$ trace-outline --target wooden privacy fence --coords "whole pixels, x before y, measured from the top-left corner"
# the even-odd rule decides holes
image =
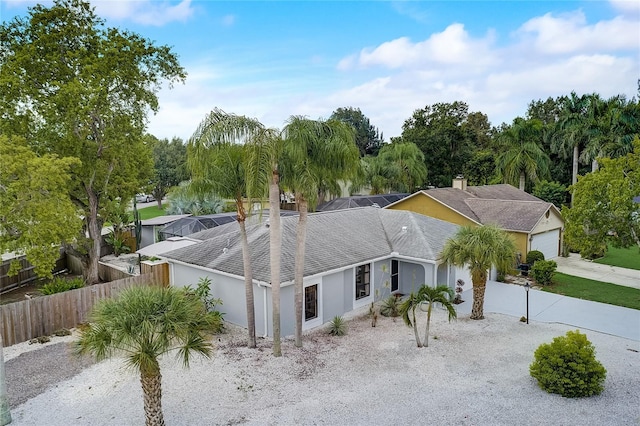
[[[18,256],[20,257],[3,260],[0,266],[0,292],[8,291],[32,281],[38,279],[34,271],[35,267],[27,261],[25,256]],[[56,263],[52,271],[55,274],[67,268],[66,256],[63,250],[60,251],[60,256],[56,261]],[[21,267],[17,275],[9,276],[8,273],[12,261],[16,260],[20,263]]]
[[[5,346],[24,342],[36,337],[52,335],[55,331],[64,328],[71,328],[88,321],[90,312],[99,300],[116,296],[120,292],[128,287],[147,285],[156,285],[163,286],[168,284],[168,268],[156,268],[153,272],[146,274],[102,284],[98,284],[48,296],[36,297],[32,299],[0,306],[0,331]]]

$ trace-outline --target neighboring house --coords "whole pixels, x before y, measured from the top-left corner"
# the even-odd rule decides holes
[[[149,245],[138,250],[135,252],[141,255],[151,257],[156,257],[160,254],[195,244],[199,243],[202,241],[186,237],[170,237],[162,241]]]
[[[189,214],[184,214],[180,215],[166,215],[144,220],[141,221],[142,228],[141,233],[141,241],[140,248],[143,248],[152,244],[162,241],[163,239],[159,232],[168,224],[185,217],[190,216]]]
[[[552,259],[560,255],[563,235],[564,222],[559,211],[554,205],[507,184],[479,186],[467,186],[465,178],[455,178],[452,188],[441,188],[419,191],[406,198],[386,207],[388,209],[412,211],[460,225],[478,225],[495,224],[512,235],[518,248],[521,261],[525,260],[527,253],[532,250],[539,250],[545,255],[545,259]]]
[[[447,239],[455,234],[458,227],[450,223],[410,212],[387,210],[370,207],[309,214],[304,275],[304,330],[329,322],[334,317],[368,305],[391,294],[407,294],[424,284],[447,284],[453,287],[460,271],[439,262],[438,257]],[[212,280],[212,297],[222,298],[225,320],[246,327],[246,310],[241,241],[237,224],[226,224],[191,235],[189,239],[198,239],[202,242],[159,255],[170,264],[170,283],[175,286],[195,285],[203,276]],[[272,310],[269,251],[269,227],[265,217],[262,223],[247,225],[248,242],[251,250],[257,331],[261,334],[272,335]],[[294,266],[297,217],[282,217],[281,313],[282,335],[289,335],[294,333]]]
[[[390,194],[366,195],[360,195],[337,198],[324,203],[320,205],[316,208],[316,211],[329,211],[350,208],[364,207],[373,206],[382,208],[406,197],[411,194],[405,193],[394,193]]]

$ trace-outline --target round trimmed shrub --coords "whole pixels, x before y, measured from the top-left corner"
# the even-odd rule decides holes
[[[545,260],[544,254],[540,251],[536,250],[531,250],[533,251],[528,252],[526,258],[526,263],[530,265],[532,265],[541,260]]]
[[[557,263],[552,260],[539,260],[532,266],[531,271],[532,276],[538,284],[543,286],[551,284],[554,273],[555,274],[557,267]]]
[[[530,366],[530,375],[537,380],[540,387],[550,393],[555,393],[565,397],[584,397],[600,394],[604,388],[604,381],[606,377],[606,369],[595,357],[595,348],[585,335],[577,331],[567,331],[566,336],[560,336],[553,339],[552,343],[540,345],[536,350],[534,356],[534,361]]]

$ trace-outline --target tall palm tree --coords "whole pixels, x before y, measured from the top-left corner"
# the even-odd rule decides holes
[[[468,266],[471,273],[473,286],[473,304],[470,318],[478,320],[484,318],[483,311],[484,297],[489,270],[494,266],[499,270],[507,270],[515,265],[516,245],[508,234],[493,224],[479,227],[469,226],[462,226],[455,235],[447,241],[440,256],[440,260],[459,267]]]
[[[541,148],[543,122],[536,119],[525,120],[519,117],[514,120],[512,125],[505,129],[498,138],[501,148],[497,160],[497,168],[505,183],[514,184],[519,181],[519,188],[524,191],[527,177],[534,183],[549,175],[549,166],[550,160],[548,156]]]
[[[293,190],[299,213],[299,219],[296,232],[296,252],[294,272],[294,291],[296,324],[295,333],[295,346],[302,347],[303,281],[308,207],[314,208],[318,198],[318,194],[321,184],[332,186],[339,180],[347,180],[356,175],[359,167],[359,152],[355,142],[355,133],[352,127],[345,123],[337,120],[313,120],[298,116],[291,116],[282,132],[286,162],[283,177],[283,185]]]
[[[434,287],[423,285],[418,292],[418,299],[421,300],[422,305],[427,305],[426,317],[426,328],[425,333],[424,346],[428,348],[428,340],[432,310],[435,305],[439,305],[443,307],[447,310],[449,321],[456,318],[457,314],[452,303],[454,296],[454,290],[445,285],[441,285]]]
[[[194,353],[209,357],[213,348],[207,337],[220,324],[217,316],[207,312],[202,301],[179,289],[143,286],[130,288],[124,291],[116,299],[105,299],[98,303],[92,312],[90,326],[82,331],[77,344],[77,352],[94,355],[99,361],[117,354],[124,354],[128,366],[138,371],[144,396],[145,425],[164,425],[161,401],[161,374],[159,360],[163,355],[176,350],[176,355],[187,368]]]
[[[572,157],[572,185],[577,182],[579,159],[581,150],[585,147],[589,139],[589,130],[586,124],[590,100],[588,95],[577,96],[576,92],[572,92],[570,96],[563,99],[562,103],[562,107],[551,138],[551,147],[553,152],[558,154],[563,158],[567,158]]]
[[[188,142],[187,151],[187,161],[192,174],[192,186],[200,193],[212,191],[225,198],[233,199],[236,205],[237,219],[240,230],[243,258],[248,335],[248,347],[256,348],[255,315],[251,259],[245,224],[248,213],[244,205],[244,197],[247,193],[247,178],[254,179],[256,170],[247,166],[247,149],[245,144],[264,134],[264,126],[254,119],[227,113],[219,109],[214,109],[201,123]]]
[[[269,203],[270,261],[270,274],[272,294],[273,355],[277,357],[282,356],[281,347],[280,296],[281,252],[280,190],[279,183],[280,178],[279,163],[282,150],[282,140],[278,131],[274,129],[266,129],[247,142],[247,169],[251,171],[247,177],[247,192],[251,198],[263,195],[265,187],[268,188]]]
[[[393,143],[383,146],[379,153],[378,158],[389,177],[389,189],[400,192],[407,192],[412,193],[419,187],[423,185],[427,177],[427,171],[424,154],[417,145],[411,142],[400,142],[394,141]]]

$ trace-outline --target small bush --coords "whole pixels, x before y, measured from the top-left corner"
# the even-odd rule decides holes
[[[346,323],[342,316],[335,316],[330,323],[329,330],[329,334],[335,336],[342,336],[346,334]]]
[[[526,259],[526,263],[533,266],[536,262],[541,260],[545,260],[544,254],[541,252],[537,250],[533,250],[529,252],[528,251]]]
[[[399,310],[400,302],[399,298],[394,295],[391,295],[383,301],[380,308],[380,312],[382,316],[389,317],[397,317],[400,315]]]
[[[84,287],[85,284],[82,278],[77,277],[72,279],[67,279],[60,277],[55,277],[53,280],[45,284],[41,287],[39,291],[44,295],[49,295],[63,292]]]
[[[550,260],[540,260],[535,263],[531,269],[531,275],[539,285],[550,285],[557,268],[557,262]]]
[[[603,384],[606,377],[606,370],[600,362],[596,360],[594,347],[585,335],[576,330],[567,332],[566,336],[561,336],[554,338],[552,343],[540,345],[536,350],[534,356],[534,361],[530,366],[530,375],[537,380],[540,387],[550,393],[556,393],[566,397],[582,397],[600,394],[604,388]]]
[[[69,329],[63,328],[62,329],[56,330],[55,330],[53,334],[58,337],[71,335],[72,333]]]

